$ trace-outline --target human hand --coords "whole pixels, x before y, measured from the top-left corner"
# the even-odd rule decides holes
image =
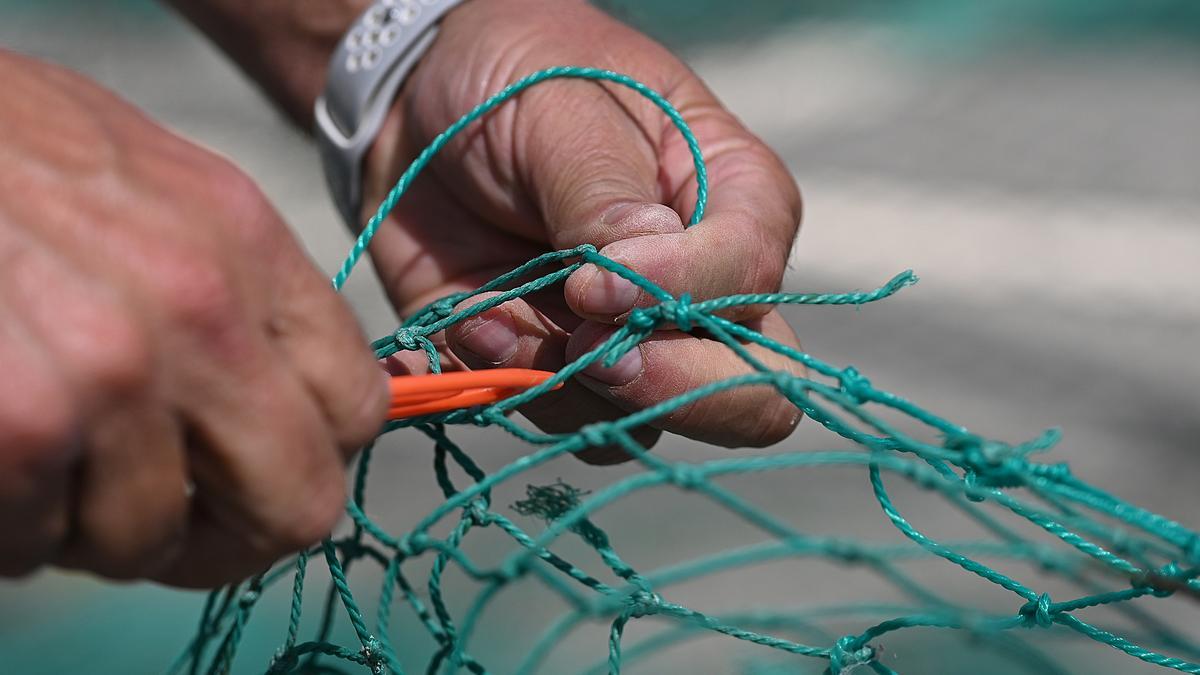
[[[593,66],[628,74],[657,90],[678,107],[704,148],[712,187],[707,215],[701,223],[686,230],[681,215],[690,216],[697,189],[692,159],[682,138],[658,108],[621,87],[578,81],[554,81],[532,88],[460,136],[411,189],[375,237],[371,255],[393,301],[403,314],[447,294],[471,289],[543,252],[590,244],[674,294],[690,293],[696,301],[730,294],[777,292],[799,223],[802,204],[795,183],[779,158],[741,125],[688,68],[655,42],[577,0],[476,0],[448,15],[437,41],[410,78],[366,165],[367,218],[404,168],[433,137],[489,95],[532,71],[559,65]],[[588,264],[570,277],[564,291],[510,302],[449,329],[446,339],[450,364],[465,368],[523,367],[555,370],[605,339],[634,307],[653,303],[629,284]],[[595,365],[576,381],[521,410],[547,432],[563,432],[649,406],[703,384],[748,371],[748,366],[717,340],[662,329],[609,370]],[[750,387],[706,398],[664,417],[638,435],[648,445],[663,429],[725,446],[768,445],[788,436],[801,416],[797,408],[769,387]],[[779,314],[763,306],[746,306],[723,314],[794,347],[797,339]],[[751,346],[750,351],[775,368],[796,368],[791,361]],[[610,453],[591,453],[590,461],[604,462],[622,459]],[[419,354],[401,368],[417,368]]]
[[[286,553],[310,545],[328,533],[344,507],[344,460],[379,430],[386,407],[385,375],[371,355],[354,319],[250,179],[225,161],[162,129],[116,97],[72,73],[0,50],[0,139],[0,402],[0,574],[22,574],[49,562],[118,578],[152,578],[179,585],[210,586],[247,577]]]

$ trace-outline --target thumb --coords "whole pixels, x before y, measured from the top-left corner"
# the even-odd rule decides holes
[[[638,95],[616,85],[596,81],[565,80],[539,90],[530,90],[517,123],[514,144],[518,149],[519,172],[529,197],[541,215],[549,243],[560,250],[590,243],[600,249],[611,243],[636,236],[684,231],[681,219],[673,210],[662,205],[663,196],[659,178],[661,129],[650,125],[663,114]]]
[[[515,125],[523,175],[528,195],[541,213],[549,243],[559,250],[590,243],[600,249],[619,242],[654,235],[681,235],[685,229],[681,215],[661,202],[667,199],[660,178],[660,148],[664,126],[662,112],[635,93],[610,83],[568,80],[526,94],[538,97],[526,102],[521,119]],[[587,315],[617,315],[632,308],[638,296],[637,288],[610,274],[597,274],[584,290],[574,278],[567,295],[587,295]],[[571,303],[578,313],[578,302]]]

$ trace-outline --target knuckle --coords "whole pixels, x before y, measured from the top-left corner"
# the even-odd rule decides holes
[[[60,386],[33,386],[21,391],[10,391],[0,394],[0,464],[4,465],[6,472],[29,471],[60,464],[64,456],[78,444],[78,417],[72,400]]]
[[[355,398],[359,402],[350,408],[340,430],[338,437],[343,439],[343,450],[352,453],[376,438],[379,434],[386,415],[389,399],[385,381],[385,375],[373,361],[357,388]]]
[[[101,389],[108,393],[136,392],[147,386],[153,372],[151,352],[146,336],[135,322],[119,314],[112,314],[94,330],[81,366],[88,378]]]
[[[337,476],[324,476],[318,481],[314,481],[310,490],[296,499],[291,513],[279,523],[272,534],[272,553],[278,555],[290,553],[310,546],[327,537],[332,531],[341,517],[345,503],[345,490],[338,471]]]
[[[270,245],[283,231],[279,224],[273,207],[256,182],[249,176],[223,158],[218,164],[216,184],[219,188],[225,216],[240,240],[253,247]]]
[[[267,243],[282,230],[269,201],[255,180],[228,159],[215,153],[200,152],[192,165],[188,179],[191,184],[198,186],[197,195],[204,207],[210,210],[224,233],[233,235],[244,246],[254,246]]]
[[[259,538],[256,548],[266,557],[276,557],[303,549],[329,536],[346,506],[346,486],[341,463],[336,460],[334,447],[309,443],[305,447],[295,446],[298,456],[304,456],[293,469],[285,484],[276,485],[275,494],[264,495],[264,501],[258,505]]]
[[[219,262],[201,256],[175,255],[166,265],[156,284],[168,315],[173,320],[205,333],[224,333],[230,328],[238,306],[237,296],[227,272]]]
[[[203,181],[202,185],[208,186],[212,190],[218,192],[221,198],[217,203],[223,208],[236,212],[245,207],[253,204],[254,200],[261,199],[261,194],[253,180],[230,160],[216,153],[205,153],[196,166],[199,180]]]
[[[295,365],[298,376],[307,383],[306,394],[321,411],[331,437],[335,439],[347,457],[377,436],[383,424],[389,401],[386,372],[367,347],[367,340],[339,299],[331,294],[331,299],[336,302],[335,312],[346,312],[347,320],[332,333],[321,337],[320,342],[306,348],[307,353],[303,365]]]
[[[152,517],[125,514],[119,518],[112,518],[107,522],[97,522],[98,518],[85,515],[81,527],[84,533],[73,556],[77,564],[108,578],[120,580],[129,580],[149,577],[173,561],[183,540],[186,523],[186,510],[183,505],[156,504]]]

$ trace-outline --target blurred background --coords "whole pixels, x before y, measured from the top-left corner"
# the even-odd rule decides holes
[[[787,282],[788,290],[847,290],[873,287],[909,267],[923,277],[920,285],[876,307],[788,311],[808,350],[833,363],[857,365],[877,383],[986,434],[1017,442],[1055,425],[1067,433],[1056,457],[1070,462],[1078,476],[1195,528],[1200,524],[1200,14],[1193,1],[1141,0],[810,2],[803,0],[606,0],[604,7],[675,47],[743,120],[786,158],[806,196],[806,219]],[[315,152],[218,53],[173,16],[147,1],[0,0],[0,45],[77,68],[124,95],[170,126],[232,157],[261,182],[326,271],[333,271],[350,244],[325,196]],[[111,586],[77,575],[48,572],[20,582],[0,582],[0,674],[161,672],[190,636],[204,598],[147,585]],[[638,497],[605,510],[598,519],[635,566],[650,568],[756,540],[759,535],[691,496],[664,492]],[[858,471],[827,470],[731,480],[727,483],[805,531],[894,540]],[[896,597],[864,573],[804,561],[774,564],[680,588],[671,598],[706,611]],[[373,510],[394,531],[402,531],[437,503],[427,443],[410,436],[390,439],[376,456]],[[1038,672],[942,633],[916,631],[885,640],[889,665],[905,673],[959,672],[947,665],[962,657],[976,673]],[[501,673],[562,607],[532,593],[502,599],[480,639],[494,644]],[[747,672],[779,661],[722,638],[693,644],[629,668],[632,673]],[[1068,672],[1135,673],[1154,671],[1099,645],[1041,636]],[[236,672],[262,672],[285,627],[284,597],[273,593],[258,610]],[[355,277],[347,291],[372,335],[388,333],[396,322],[369,274]],[[606,627],[597,625],[567,643],[544,672],[571,672],[606,655]],[[499,467],[524,451],[502,435],[468,432],[462,444],[487,467]],[[556,462],[544,472],[586,489],[599,488],[633,471]],[[907,513],[920,527],[953,530],[956,517],[935,499],[899,491]],[[1200,606],[1172,599],[1162,611],[1182,630],[1200,639]],[[785,447],[823,449],[840,445],[814,425],[806,425]],[[714,450],[668,438],[657,451],[672,457],[717,457]],[[960,590],[1007,612],[1020,604],[965,579]],[[917,575],[962,577],[943,563],[927,562]],[[402,651],[414,666],[430,646],[415,637]],[[814,664],[793,661],[777,672],[820,672]],[[499,505],[520,497],[523,484],[496,498]],[[370,597],[376,576],[355,579]],[[401,617],[397,634],[416,624]],[[648,634],[635,624],[629,639]]]

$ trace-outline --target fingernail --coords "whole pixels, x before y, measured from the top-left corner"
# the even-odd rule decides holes
[[[489,363],[498,364],[505,362],[516,353],[518,346],[517,335],[507,314],[502,314],[495,317],[485,319],[474,328],[460,337],[457,344],[480,359]]]
[[[602,361],[592,364],[583,371],[586,375],[609,386],[620,386],[630,383],[642,373],[643,363],[640,347],[634,347],[610,368],[605,368]]]
[[[614,273],[593,266],[593,272],[586,283],[585,290],[580,300],[580,310],[589,314],[618,316],[632,310],[640,296],[640,289],[628,280]]]

